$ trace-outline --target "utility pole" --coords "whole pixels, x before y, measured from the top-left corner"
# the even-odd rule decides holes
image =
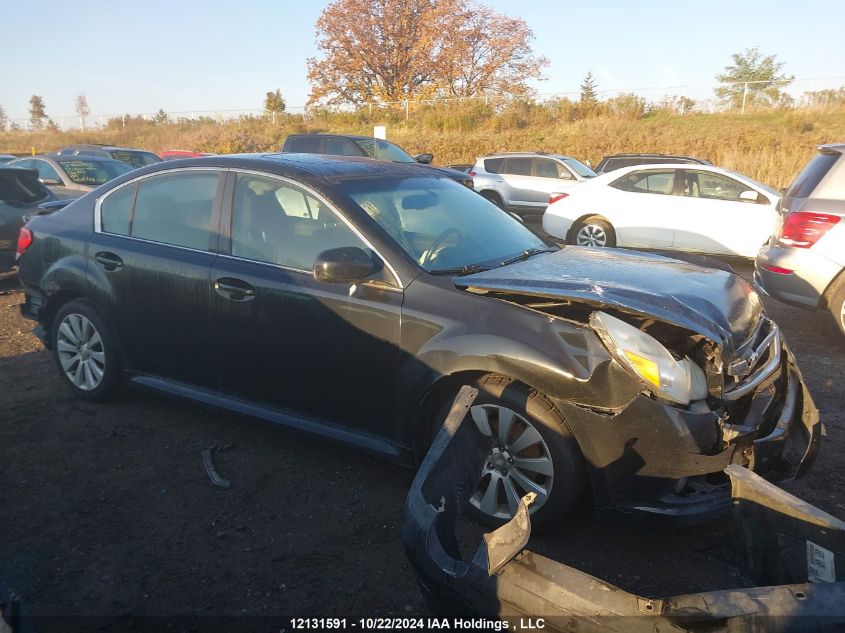
[[[745,82],[744,85],[743,93],[741,110],[741,114],[744,115],[746,104],[747,95],[748,89],[748,82]]]

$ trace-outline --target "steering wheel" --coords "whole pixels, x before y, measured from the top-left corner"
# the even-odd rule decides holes
[[[438,248],[450,235],[455,234],[460,239],[462,239],[463,235],[459,230],[453,227],[450,227],[438,235],[432,242],[430,247],[423,255],[420,259],[420,264],[424,266],[438,255],[444,248]]]

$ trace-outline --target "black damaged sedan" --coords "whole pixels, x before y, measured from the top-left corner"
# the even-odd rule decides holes
[[[725,509],[731,497],[721,471],[729,464],[741,464],[776,479],[799,477],[813,461],[821,432],[817,411],[777,325],[767,318],[755,291],[736,274],[623,250],[549,247],[514,218],[466,188],[424,167],[351,158],[277,154],[209,157],[156,164],[117,178],[51,215],[34,217],[23,230],[20,278],[27,292],[21,313],[35,321],[65,383],[81,398],[105,401],[128,382],[342,441],[410,466],[418,464],[462,384],[481,390],[469,414],[489,441],[489,454],[469,504],[480,518],[496,523],[511,517],[524,493],[535,492],[532,522],[539,530],[563,518],[586,493],[598,511],[641,512],[693,521]]]

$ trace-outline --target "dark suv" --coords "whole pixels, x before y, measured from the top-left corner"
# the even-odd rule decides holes
[[[395,144],[385,140],[372,137],[353,135],[321,134],[292,134],[287,137],[281,150],[284,153],[308,153],[330,155],[367,157],[394,162],[423,164],[473,189],[473,179],[464,172],[447,167],[432,166],[433,155],[429,153],[419,154],[413,157]]]
[[[117,160],[125,163],[134,168],[137,168],[156,163],[161,162],[161,158],[152,152],[144,150],[137,149],[95,144],[81,144],[67,146],[56,152],[60,155],[82,155],[103,157]]]
[[[487,442],[488,454],[469,503],[479,517],[494,523],[510,519],[525,493],[537,494],[531,509],[534,526],[550,525],[566,516],[589,489],[598,510],[616,509],[693,520],[727,509],[731,487],[720,473],[732,462],[784,479],[802,475],[813,460],[822,430],[817,413],[791,352],[751,286],[733,273],[624,249],[551,248],[507,212],[434,170],[419,165],[306,154],[271,154],[209,157],[166,162],[122,175],[52,215],[32,218],[19,264],[25,296],[21,314],[38,322],[37,331],[53,352],[60,378],[77,396],[98,401],[115,395],[123,381],[257,417],[359,447],[408,466],[419,463],[463,384],[480,389],[470,415]]]
[[[606,173],[625,167],[637,165],[662,164],[672,163],[675,164],[690,164],[713,165],[710,161],[694,157],[662,154],[654,153],[625,153],[620,154],[604,156],[595,170],[598,174]]]

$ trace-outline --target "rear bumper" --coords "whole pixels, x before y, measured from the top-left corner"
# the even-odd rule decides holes
[[[806,249],[782,246],[771,242],[759,250],[755,263],[754,279],[757,285],[763,289],[765,293],[777,299],[800,307],[814,309],[818,307],[822,296],[832,281],[842,270],[842,266],[829,259],[812,248]],[[787,273],[779,273],[768,270],[766,266],[792,271]]]
[[[475,486],[487,449],[486,440],[472,423],[463,424],[477,391],[464,386],[417,474],[406,499],[403,539],[408,556],[429,606],[439,615],[470,616],[524,625],[543,619],[542,629],[556,631],[668,631],[825,630],[845,622],[845,523],[780,490],[744,468],[731,465],[725,473],[731,479],[732,527],[728,542],[745,575],[760,585],[755,587],[712,591],[664,598],[648,598],[628,592],[578,570],[525,550],[531,531],[527,494],[512,521],[484,537],[469,561],[461,557],[455,536],[455,523]],[[811,543],[814,557],[819,553],[824,561],[835,562],[835,570],[809,564]],[[809,572],[825,574],[827,582],[809,583]]]

